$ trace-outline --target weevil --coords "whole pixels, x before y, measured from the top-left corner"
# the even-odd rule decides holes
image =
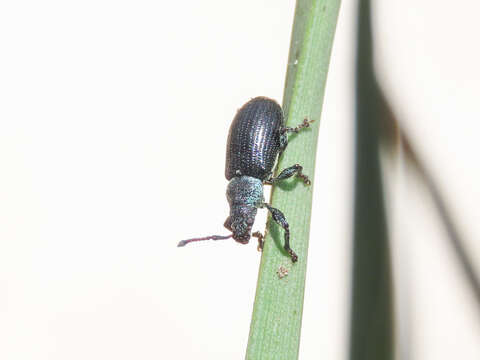
[[[264,201],[263,186],[273,184],[296,175],[307,185],[311,183],[308,177],[302,173],[303,167],[298,164],[293,165],[280,172],[278,176],[273,177],[273,169],[276,162],[287,146],[288,142],[287,134],[293,132],[297,133],[300,129],[308,127],[311,122],[306,119],[295,128],[286,127],[282,109],[278,103],[271,99],[264,97],[257,97],[252,99],[239,109],[230,127],[227,143],[225,175],[229,182],[226,193],[227,199],[230,206],[230,213],[223,226],[232,232],[227,236],[216,235],[179,241],[178,247],[183,246],[191,242],[206,240],[222,240],[232,238],[242,244],[247,244],[252,236],[257,237],[259,242],[259,249],[263,248],[263,235],[258,232],[251,234],[252,227],[257,213],[257,209],[266,207],[271,214],[274,221],[284,229],[284,249],[290,255],[292,262],[296,262],[299,258],[290,247],[290,232],[289,225],[283,213]]]

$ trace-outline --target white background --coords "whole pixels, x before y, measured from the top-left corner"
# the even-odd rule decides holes
[[[240,359],[244,357],[260,256],[254,243],[244,247],[232,241],[199,244],[177,249],[179,239],[226,232],[222,225],[229,211],[225,198],[224,151],[228,126],[237,109],[253,96],[264,95],[281,101],[294,7],[294,1],[203,1],[165,2],[143,1],[2,1],[0,10],[0,359]],[[382,2],[374,19],[378,35],[377,58],[384,86],[393,96],[393,104],[445,192],[477,264],[480,260],[478,206],[480,202],[478,154],[480,56],[478,15],[480,6],[472,2],[407,1]],[[348,353],[353,113],[354,3],[345,0],[341,7],[321,122],[300,359],[345,359]],[[403,196],[391,196],[392,220],[400,318],[398,322],[400,343],[410,345],[409,359],[479,359],[480,351],[479,315],[430,204],[417,182],[408,176],[390,186]],[[257,228],[262,231],[265,215],[258,217]]]

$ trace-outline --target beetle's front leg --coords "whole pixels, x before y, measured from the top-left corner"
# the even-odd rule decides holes
[[[252,232],[252,237],[256,237],[258,240],[257,252],[258,251],[263,251],[264,243],[264,235],[258,231],[253,233]]]
[[[283,213],[279,210],[270,206],[270,205],[266,203],[265,202],[264,207],[265,205],[272,215],[272,217],[276,223],[280,225],[284,230],[284,248],[290,256],[292,260],[292,262],[296,262],[298,260],[298,256],[296,254],[290,247],[289,239],[290,239],[289,225]]]
[[[312,183],[311,182],[307,176],[302,173],[303,168],[300,164],[296,164],[292,166],[285,169],[276,177],[271,176],[266,180],[263,182],[266,184],[271,185],[278,181],[286,179],[291,177],[296,174],[297,177],[301,178],[306,185],[310,185]]]

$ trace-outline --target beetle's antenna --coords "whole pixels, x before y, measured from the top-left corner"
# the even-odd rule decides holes
[[[231,238],[234,235],[232,234],[224,236],[217,235],[213,235],[205,237],[199,238],[195,238],[183,240],[178,243],[177,247],[182,247],[191,242],[201,241],[208,240],[222,240]]]

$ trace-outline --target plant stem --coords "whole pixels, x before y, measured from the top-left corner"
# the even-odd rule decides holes
[[[248,359],[296,359],[298,355],[301,325],[311,210],[313,188],[295,180],[274,187],[272,193],[272,206],[281,210],[285,215],[290,225],[292,248],[300,258],[294,265],[283,249],[283,231],[270,220],[267,225],[268,231],[261,261],[246,357]],[[296,163],[301,164],[304,168],[303,172],[313,179],[320,118],[333,40],[341,0],[297,0],[290,50],[283,105],[287,120],[287,126],[294,126],[302,122],[305,117],[315,120],[310,129],[289,137],[289,144],[278,165],[278,169],[283,169]],[[282,277],[277,273],[282,267],[288,271],[288,275]]]

